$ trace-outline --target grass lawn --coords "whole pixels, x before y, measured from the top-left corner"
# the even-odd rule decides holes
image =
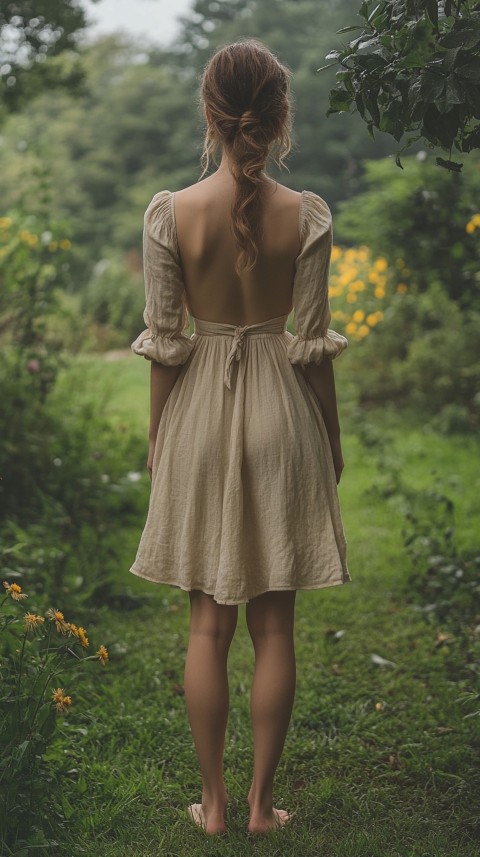
[[[231,708],[224,759],[230,802],[227,837],[208,837],[187,820],[185,806],[200,799],[201,786],[181,688],[188,633],[188,595],[179,590],[137,579],[126,570],[134,557],[128,556],[118,574],[126,590],[142,596],[142,606],[120,612],[101,607],[89,623],[111,652],[109,664],[92,686],[86,674],[71,691],[75,704],[61,726],[63,735],[52,752],[65,770],[62,804],[70,815],[67,829],[58,832],[59,855],[101,857],[166,857],[266,855],[332,857],[469,857],[480,854],[480,753],[479,717],[464,717],[469,709],[457,702],[461,690],[473,687],[474,677],[458,682],[456,641],[436,647],[438,627],[405,598],[405,578],[409,568],[401,537],[403,517],[399,504],[365,493],[378,475],[374,459],[359,442],[354,419],[339,389],[340,416],[344,407],[343,443],[346,466],[339,488],[353,583],[296,595],[297,696],[285,750],[276,778],[275,804],[296,813],[290,824],[263,839],[246,837],[252,756],[249,714],[249,691],[253,668],[253,652],[246,628],[244,607],[239,607],[239,622],[229,659]],[[476,547],[475,518],[480,486],[478,447],[473,438],[445,438],[386,414],[368,414],[368,420],[392,432],[393,454],[401,462],[403,479],[414,488],[428,486],[437,474],[446,479],[445,490],[454,499],[459,543],[465,548]],[[86,382],[101,376],[114,386],[108,409],[113,419],[147,435],[149,362],[129,357],[112,363],[84,358]],[[381,667],[371,660],[374,653],[393,663]],[[145,510],[149,495],[145,472]]]

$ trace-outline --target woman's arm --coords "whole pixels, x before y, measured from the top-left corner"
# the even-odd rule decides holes
[[[174,386],[182,368],[182,365],[168,366],[152,360],[151,364],[150,387],[150,415],[149,438],[149,450],[147,464],[147,469],[152,477],[152,470],[153,458],[160,420],[168,397]]]
[[[340,433],[341,433],[337,407],[334,372],[332,359],[325,357],[321,364],[309,363],[305,365],[307,379],[320,403],[325,424],[329,439],[333,457],[336,476],[338,485],[344,465],[341,448]]]

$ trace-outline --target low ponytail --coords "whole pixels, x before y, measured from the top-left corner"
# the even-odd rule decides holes
[[[222,144],[228,150],[232,163],[232,171],[236,184],[236,191],[232,207],[232,229],[239,252],[236,264],[237,273],[254,269],[258,256],[258,244],[262,236],[262,215],[267,181],[263,173],[268,156],[272,154],[277,166],[284,167],[284,159],[291,149],[291,106],[289,94],[290,72],[259,40],[246,39],[224,47],[213,56],[205,68],[202,79],[201,96],[204,112],[208,111],[211,120],[206,132],[201,161],[204,168],[201,177],[208,171],[211,157],[215,158],[218,145]]]

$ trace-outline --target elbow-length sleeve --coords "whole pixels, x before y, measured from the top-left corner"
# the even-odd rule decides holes
[[[185,363],[194,347],[194,340],[184,332],[189,323],[185,299],[185,292],[177,242],[173,209],[173,194],[169,191],[161,191],[154,196],[145,213],[143,235],[143,265],[146,303],[143,318],[147,327],[135,340],[131,345],[132,352],[149,360],[170,366],[179,365]]]
[[[320,197],[311,191],[303,191],[300,221],[301,241],[301,251],[296,261],[293,294],[294,322],[296,335],[291,337],[287,345],[287,355],[290,362],[296,364],[321,363],[325,357],[336,358],[348,345],[348,338],[328,328],[331,318],[328,290],[330,263],[333,239],[332,217],[328,204]]]

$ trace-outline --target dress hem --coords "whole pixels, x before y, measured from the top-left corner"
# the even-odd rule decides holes
[[[200,590],[205,594],[213,596],[216,603],[231,606],[236,606],[247,603],[254,598],[271,591],[309,591],[326,588],[338,585],[352,583],[352,577],[345,575],[340,579],[304,586],[295,586],[273,587],[270,589],[263,589],[250,596],[239,600],[226,600],[220,601],[214,598],[214,591],[210,591],[199,585],[188,587],[181,584],[177,581],[160,580],[145,572],[138,571],[131,568],[128,570],[136,576],[150,581],[159,584],[175,587],[187,592],[195,590]]]

